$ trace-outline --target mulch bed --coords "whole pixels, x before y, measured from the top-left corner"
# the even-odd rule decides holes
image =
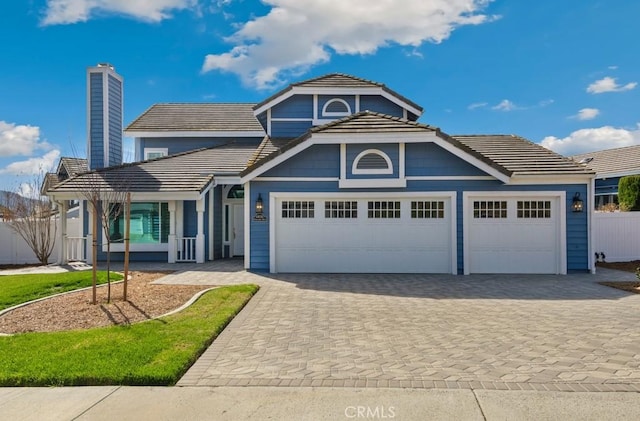
[[[595,265],[600,267],[625,271],[635,273],[640,269],[640,260],[633,260],[635,261],[623,262],[600,262]],[[640,279],[637,281],[631,281],[625,282],[621,281],[615,282],[598,282],[602,285],[611,287],[633,293],[640,294]]]

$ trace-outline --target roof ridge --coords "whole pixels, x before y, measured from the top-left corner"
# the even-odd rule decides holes
[[[315,77],[305,80],[298,82],[292,83],[291,86],[297,86],[308,83],[320,80],[327,79],[331,77],[339,76],[349,78],[358,81],[372,84],[373,85],[381,87],[385,87],[386,85],[382,83],[371,80],[366,79],[345,73],[335,72],[334,73],[330,73]]]

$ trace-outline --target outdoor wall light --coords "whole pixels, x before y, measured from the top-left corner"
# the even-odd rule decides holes
[[[584,208],[584,202],[581,200],[579,191],[578,193],[577,191],[574,195],[572,202],[572,211],[575,212],[583,212]]]
[[[263,200],[260,193],[259,194],[257,200],[256,198],[255,207],[255,213],[254,220],[264,221],[266,218],[264,215],[264,209]]]

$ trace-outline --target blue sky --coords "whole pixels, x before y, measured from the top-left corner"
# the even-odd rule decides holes
[[[41,168],[50,169],[61,156],[86,156],[86,67],[109,61],[124,78],[124,122],[125,126],[156,102],[258,102],[290,82],[334,72],[346,73],[380,82],[424,107],[422,122],[434,125],[451,134],[515,133],[567,155],[640,143],[640,24],[640,2],[581,0],[495,1],[485,0],[211,0],[30,0],[4,2],[0,37],[0,190],[15,190]],[[132,156],[132,139],[125,139],[125,155]]]

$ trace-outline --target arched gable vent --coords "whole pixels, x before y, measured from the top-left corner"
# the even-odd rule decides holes
[[[351,109],[349,105],[345,100],[338,98],[333,98],[325,103],[322,110],[322,116],[347,116],[352,114]]]
[[[360,153],[355,159],[352,166],[352,174],[393,174],[393,164],[387,154],[377,149],[369,149]]]

